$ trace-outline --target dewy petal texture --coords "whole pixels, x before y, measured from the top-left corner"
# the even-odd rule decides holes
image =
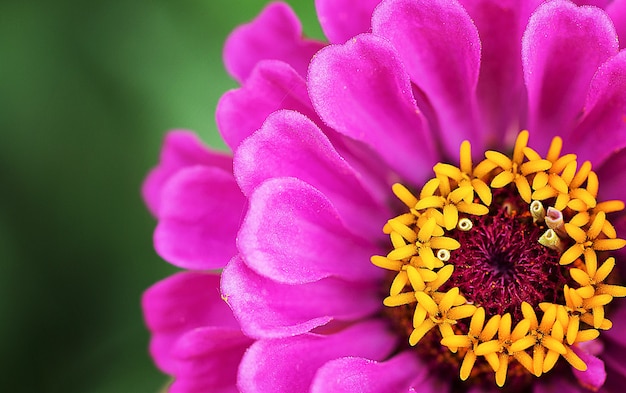
[[[379,361],[389,355],[396,343],[396,336],[386,330],[384,323],[369,321],[357,324],[334,334],[326,335],[307,334],[290,338],[261,340],[252,345],[244,357],[240,366],[238,385],[243,393],[290,392],[304,392],[308,390],[315,373],[319,367],[328,361],[346,356],[359,356]]]
[[[355,228],[356,232],[362,234],[368,238],[375,238],[381,235],[380,225],[390,214],[389,209],[375,202],[368,190],[364,188],[356,172],[338,154],[328,139],[312,121],[297,112],[289,111],[279,111],[270,115],[261,129],[243,143],[236,152],[234,160],[235,174],[240,187],[246,195],[250,195],[254,189],[266,179],[280,177],[295,177],[308,183],[328,197],[337,209],[349,228]]]
[[[241,82],[245,81],[257,63],[262,60],[267,59],[281,60],[289,64],[302,76],[306,75],[308,65],[313,54],[323,47],[322,43],[302,38],[302,28],[296,16],[288,5],[278,2],[269,4],[254,21],[239,27],[233,31],[226,41],[224,51],[224,59],[226,68],[231,75]]]
[[[529,128],[533,133],[533,140],[539,151],[546,151],[552,137],[558,134],[567,139],[567,131],[572,129],[582,109],[592,77],[600,65],[610,57],[616,54],[618,49],[615,31],[609,18],[602,10],[592,7],[578,7],[567,1],[556,0],[542,4],[530,20],[522,41],[522,54],[525,81],[528,91],[529,119]]]
[[[435,159],[431,136],[423,116],[417,107],[412,93],[410,81],[396,52],[384,39],[368,34],[362,34],[350,40],[344,45],[335,45],[324,48],[313,58],[309,71],[309,90],[312,102],[323,121],[338,131],[350,137],[364,142],[376,150],[389,165],[405,178],[419,183]],[[407,166],[407,161],[413,165]]]
[[[327,363],[319,369],[314,379],[311,389],[311,393],[351,393],[355,392],[366,393],[390,393],[407,392],[411,385],[416,379],[420,379],[419,391],[423,393],[429,392],[428,385],[424,383],[428,376],[428,367],[420,362],[419,358],[411,351],[407,351],[384,362],[377,362],[369,359],[350,357],[334,360]]]
[[[330,276],[340,277],[350,281],[359,281],[379,279],[381,272],[372,265],[362,263],[376,253],[377,247],[348,231],[335,209],[324,195],[307,183],[294,178],[280,178],[269,180],[260,185],[250,197],[250,208],[238,236],[238,247],[246,264],[258,273],[280,282],[293,284],[311,282]]]
[[[455,154],[462,140],[470,137],[473,144],[480,149],[482,141],[481,130],[476,123],[476,104],[475,95],[480,63],[480,41],[477,29],[462,6],[455,1],[445,0],[389,0],[382,3],[375,11],[372,21],[373,33],[389,40],[395,47],[412,80],[425,94],[436,111],[442,134],[443,144],[448,153]]]
[[[176,274],[154,285],[145,292],[142,299],[142,305],[147,325],[152,334],[150,345],[150,351],[157,364],[163,371],[172,374],[177,370],[172,352],[177,341],[188,332],[200,327],[211,326],[228,330],[239,331],[238,325],[227,305],[222,301],[219,295],[219,276],[210,274],[185,272]]]
[[[326,36],[331,43],[343,43],[353,36],[370,31],[371,18],[373,10],[380,2],[380,0],[361,0],[357,1],[349,0],[316,0],[315,3],[319,21]]]
[[[579,162],[590,160],[594,166],[599,165],[617,150],[626,146],[626,49],[622,51],[602,65],[597,71],[591,83],[585,106],[586,113],[579,127],[575,129],[568,141],[573,150],[579,152],[578,157]],[[612,172],[611,176],[621,176]]]
[[[626,0],[613,0],[606,8],[607,12],[611,18],[614,24],[619,38],[620,48],[626,48]]]
[[[209,167],[214,167],[222,169],[227,172],[232,172],[232,159],[224,154],[209,150],[199,139],[195,134],[189,131],[178,130],[169,132],[165,138],[160,156],[159,164],[155,168],[151,170],[142,187],[142,195],[146,204],[153,215],[158,217],[161,201],[161,195],[163,188],[173,175],[182,169],[196,165],[203,165]]]
[[[349,320],[361,318],[373,313],[380,308],[380,300],[376,293],[376,286],[348,282],[334,278],[327,278],[316,282],[296,285],[282,284],[257,274],[245,265],[241,259],[237,257],[228,264],[223,273],[222,280],[222,293],[238,318],[244,332],[249,336],[257,338],[266,338],[287,337],[308,332],[314,328],[325,324],[334,319]],[[360,292],[359,296],[353,295]]]
[[[245,212],[246,201],[235,181],[233,175],[220,169],[201,166],[194,166],[180,171],[169,181],[163,192],[158,225],[154,234],[155,248],[161,257],[179,267],[196,270],[216,269],[224,266],[236,253],[235,236]]]

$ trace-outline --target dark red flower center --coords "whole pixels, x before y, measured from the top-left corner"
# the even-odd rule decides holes
[[[458,287],[468,300],[479,306],[484,307],[488,315],[511,313],[514,321],[522,319],[521,305],[524,301],[535,307],[542,302],[557,302],[566,281],[564,277],[564,267],[559,264],[559,253],[540,244],[538,240],[547,228],[535,224],[529,212],[529,206],[509,187],[496,194],[489,215],[469,218],[473,224],[471,231],[455,231],[450,235],[461,243],[461,248],[451,253],[449,263],[455,266],[454,273],[443,289]]]

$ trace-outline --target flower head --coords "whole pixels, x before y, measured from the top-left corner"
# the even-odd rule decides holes
[[[626,2],[612,1],[603,9],[562,0],[521,2],[482,0],[318,0],[315,5],[330,44],[302,38],[298,21],[286,4],[271,3],[256,20],[235,30],[225,45],[226,66],[243,87],[226,93],[218,105],[216,120],[234,158],[204,148],[192,134],[176,131],[167,138],[160,164],[145,182],[144,197],[159,222],[155,235],[155,248],[167,261],[194,272],[181,272],[149,289],[143,299],[147,323],[153,334],[151,350],[159,367],[176,378],[169,391],[316,392],[451,391],[615,390],[626,377],[621,364],[626,318],[624,275],[626,268],[623,176],[626,163],[626,55],[615,38],[626,30]]]

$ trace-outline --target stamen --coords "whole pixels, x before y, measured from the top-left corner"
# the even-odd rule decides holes
[[[539,238],[538,242],[543,245],[557,251],[562,251],[564,247],[559,237],[557,236],[555,230],[549,229]]]
[[[533,221],[536,222],[543,222],[546,214],[545,210],[542,203],[540,201],[534,200],[530,205],[530,211],[533,217]]]
[[[456,360],[461,381],[480,380],[488,365],[495,374],[496,385],[503,387],[508,375],[541,375],[553,369],[562,357],[576,369],[585,370],[587,366],[575,353],[571,346],[596,339],[600,330],[611,329],[612,323],[605,315],[605,307],[616,297],[626,297],[626,287],[605,282],[615,268],[615,259],[604,254],[626,246],[626,240],[619,239],[607,215],[625,209],[622,201],[597,201],[599,182],[588,161],[577,168],[576,156],[572,154],[561,155],[562,139],[554,138],[544,159],[528,145],[528,131],[522,131],[517,137],[511,157],[496,151],[486,151],[484,160],[473,167],[470,142],[466,141],[460,146],[458,167],[448,163],[438,163],[433,168],[435,175],[415,194],[399,182],[392,186],[393,193],[408,209],[384,224],[383,232],[389,235],[393,249],[384,256],[371,256],[371,263],[390,272],[389,295],[382,300],[385,307],[399,308],[396,314],[409,313],[401,324],[410,345],[420,347],[424,341],[432,351],[432,337],[440,336],[434,343]],[[599,265],[598,257],[607,258]]]
[[[472,221],[470,219],[466,218],[463,218],[459,220],[458,225],[458,229],[462,231],[468,231],[472,229],[473,225]]]
[[[440,249],[437,253],[437,258],[444,262],[447,262],[450,258],[450,251],[449,251],[445,249]]]

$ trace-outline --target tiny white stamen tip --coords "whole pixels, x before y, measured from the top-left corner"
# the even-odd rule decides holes
[[[437,253],[437,258],[444,262],[448,261],[450,258],[450,251],[449,251],[445,249],[440,249]]]
[[[546,212],[541,202],[536,200],[531,203],[530,207],[530,211],[533,218],[534,222],[542,222],[546,216]]]
[[[466,218],[463,218],[459,220],[458,225],[457,225],[459,230],[464,231],[468,231],[472,229],[473,225],[472,221],[470,219]]]
[[[545,246],[558,251],[563,251],[563,246],[561,240],[557,234],[553,229],[549,229],[538,239],[539,243]]]

